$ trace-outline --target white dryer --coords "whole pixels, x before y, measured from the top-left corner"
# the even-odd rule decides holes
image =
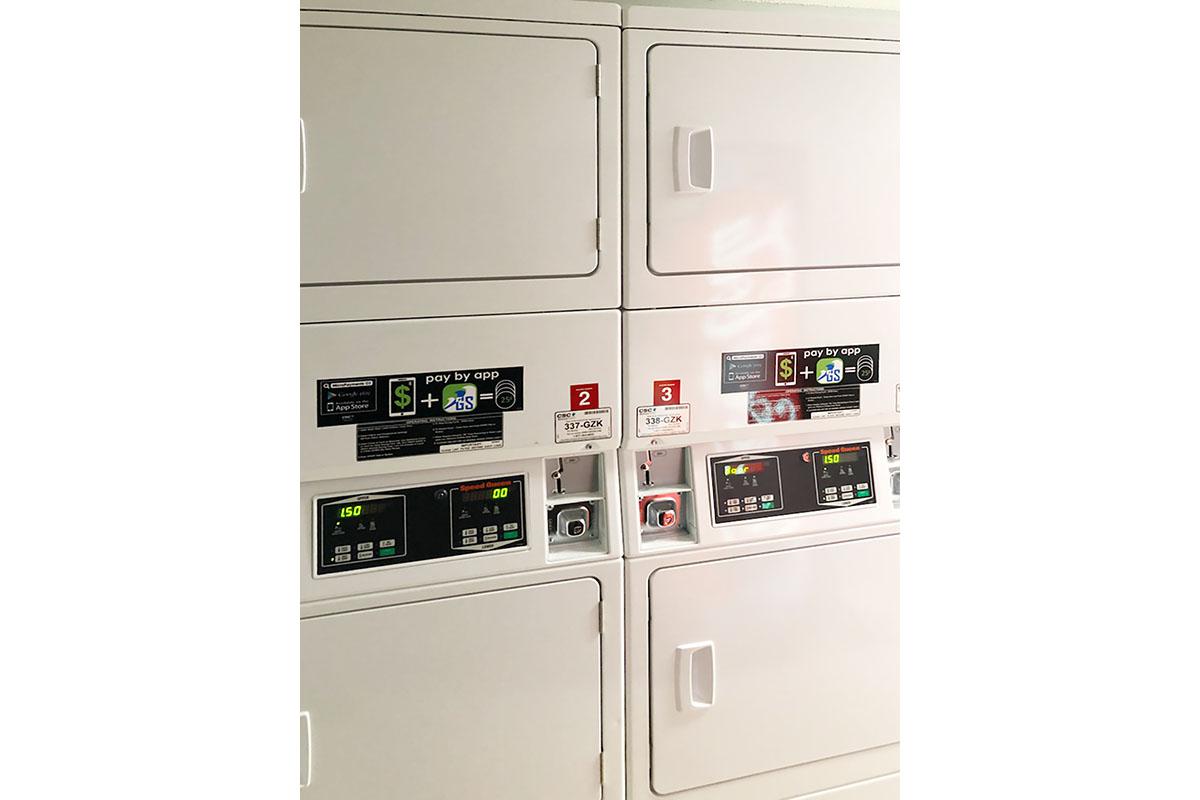
[[[620,464],[626,552],[626,676],[628,787],[630,799],[743,800],[750,798],[893,800],[898,796],[898,496],[891,469],[898,455],[896,391],[898,378],[897,298],[881,298],[624,312],[626,422]]]
[[[619,93],[620,11],[615,4],[544,0],[329,0],[301,11],[301,308],[304,322],[610,308],[619,306]]]
[[[625,10],[623,42],[625,284],[623,306],[630,309],[894,295],[899,293],[898,16],[893,12],[824,8],[769,8],[739,11],[634,6]]]
[[[619,312],[612,310],[520,315],[302,325],[300,532],[301,643],[300,796],[309,800],[439,800],[447,798],[618,800],[624,796],[622,685],[621,544],[615,456],[619,429]]]

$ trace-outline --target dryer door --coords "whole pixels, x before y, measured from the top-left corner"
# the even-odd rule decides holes
[[[599,583],[588,578],[307,619],[301,622],[302,774],[302,798],[309,800],[439,800],[454,798],[595,800],[600,794],[600,686]]]
[[[898,56],[888,53],[819,51],[757,47],[658,45],[648,51],[648,115],[649,269],[656,274],[709,273],[898,264]]]
[[[301,103],[305,156],[301,217],[302,283],[311,285],[445,281],[587,275],[597,269],[598,151],[597,46],[585,39],[436,31],[305,26],[301,33]]]
[[[670,794],[898,742],[898,535],[881,538],[659,569],[650,579],[651,782],[656,793]],[[735,783],[714,797],[741,797]]]

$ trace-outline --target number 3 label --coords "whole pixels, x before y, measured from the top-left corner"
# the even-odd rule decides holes
[[[655,405],[659,405],[676,404],[680,402],[680,390],[681,380],[658,381],[653,381],[653,396]]]

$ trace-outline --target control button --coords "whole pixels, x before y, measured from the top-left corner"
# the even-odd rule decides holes
[[[381,548],[385,548],[394,547],[397,542],[393,539],[380,540],[379,545]]]
[[[771,494],[761,495],[760,501],[773,501],[775,497]]]
[[[774,508],[775,506],[774,502],[766,501],[761,504],[761,508],[764,510],[769,510]]]
[[[348,553],[352,550],[350,545],[341,545],[335,547],[335,553],[339,554]]]
[[[482,537],[483,542],[487,543],[488,542],[494,542],[498,540],[498,535],[494,534],[489,534]]]
[[[473,537],[464,537],[462,541],[462,545],[474,545],[477,541],[477,537],[471,536]]]
[[[752,512],[757,510],[758,508],[757,504],[748,504],[744,507],[746,512]]]
[[[519,529],[519,524],[515,522],[512,522],[503,524],[503,531],[513,531]]]
[[[857,497],[869,497],[871,493],[869,489],[867,490],[860,490],[856,492]]]
[[[842,492],[852,491],[854,487],[851,483],[846,485],[842,485],[840,488]]]
[[[728,513],[731,514],[736,514],[741,513],[741,508],[739,507],[733,507],[728,509]]]
[[[388,547],[380,549],[379,553],[379,557],[387,557],[395,555],[395,547]]]
[[[361,551],[357,553],[357,559],[360,560],[370,559],[374,555],[372,551]]]
[[[464,537],[477,535],[478,531],[476,528],[464,528],[461,532]]]
[[[756,496],[751,496],[743,498],[743,503],[754,503],[758,500]]]
[[[333,560],[336,563],[340,563],[347,562],[351,560],[351,556],[348,554],[343,554],[341,555],[336,555]]]
[[[846,492],[841,494],[841,499],[845,500],[848,499],[853,499],[853,492]]]
[[[508,540],[517,539],[521,536],[519,530],[506,530],[502,535],[503,539]]]
[[[867,483],[860,483],[856,485],[856,489],[859,490],[869,489],[869,484]]]
[[[371,550],[374,546],[373,542],[361,542],[357,544],[357,550],[360,551]]]
[[[832,486],[828,486],[823,489],[825,494],[837,494],[837,487]]]
[[[740,500],[736,498],[732,499],[726,500],[726,506],[733,507],[731,506],[736,506],[740,505]]]
[[[498,532],[498,526],[494,525],[491,525],[483,527],[482,532],[485,534],[490,534]],[[487,541],[486,537],[484,541]]]

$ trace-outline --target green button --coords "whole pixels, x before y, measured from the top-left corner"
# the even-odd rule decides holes
[[[866,497],[870,496],[870,490],[859,490],[856,494],[857,497]]]
[[[761,504],[761,508],[764,509],[771,509],[775,506],[773,502],[765,502]]]
[[[506,531],[502,534],[502,538],[506,540],[514,539],[519,538],[520,534],[519,530],[514,530],[512,531]]]
[[[379,556],[383,557],[392,556],[395,554],[395,550],[394,546],[389,548],[383,548],[379,550]]]

